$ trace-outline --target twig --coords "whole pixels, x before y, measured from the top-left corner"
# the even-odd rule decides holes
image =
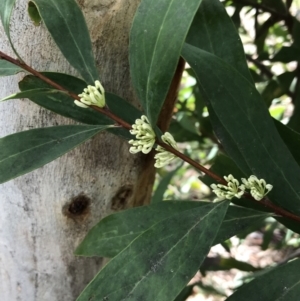
[[[71,96],[71,97],[80,101],[80,98],[75,94],[67,90],[58,84],[54,82],[48,78],[26,64],[9,56],[4,53],[0,51],[0,58],[8,61],[18,66],[34,75],[55,88],[66,93]],[[159,141],[156,141],[156,143],[183,160],[188,163],[192,166],[211,177],[216,181],[227,186],[227,182],[222,178],[190,158],[181,153],[169,145]],[[264,206],[270,209],[277,214],[294,220],[300,222],[300,217],[281,208],[272,203],[266,198],[259,202]],[[116,122],[120,126],[125,128],[129,130],[131,129],[131,125],[121,119],[117,116],[112,113],[108,108],[102,108],[95,106],[89,106],[99,112],[107,116]],[[245,196],[256,202],[251,196],[250,194],[245,194]]]

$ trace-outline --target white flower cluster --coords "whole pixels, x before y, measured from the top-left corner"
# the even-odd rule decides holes
[[[156,155],[154,157],[156,161],[154,166],[157,168],[160,168],[166,165],[175,158],[175,155],[167,151],[162,147],[161,146],[157,146],[155,150],[157,151]],[[165,134],[161,136],[161,139],[167,144],[171,146],[175,149],[178,150],[178,148],[176,142],[173,137],[169,132],[166,132]]]
[[[130,140],[128,143],[132,145],[129,150],[133,154],[140,152],[147,154],[151,151],[155,143],[156,138],[154,130],[152,128],[148,119],[145,115],[141,115],[141,119],[137,119],[133,125],[130,131],[131,134],[136,136],[136,140]],[[167,164],[175,158],[175,155],[167,151],[161,146],[157,146],[156,149],[157,153],[154,157],[156,161],[154,166],[157,168],[160,168]],[[168,131],[160,138],[167,144],[178,150],[177,145],[172,135]]]
[[[88,85],[81,94],[77,95],[80,97],[80,101],[76,100],[73,102],[78,106],[84,108],[88,108],[88,106],[93,105],[102,108],[105,106],[105,91],[99,80],[98,80],[96,81],[95,82],[95,86]]]
[[[155,134],[149,122],[148,118],[144,115],[142,115],[140,120],[138,118],[132,126],[132,130],[130,130],[131,135],[135,135],[137,140],[130,140],[129,143],[130,144],[134,146],[130,147],[129,151],[134,154],[140,152],[140,151],[145,154],[148,154],[151,150],[155,142]]]
[[[216,194],[218,198],[216,199],[217,201],[227,199],[231,199],[234,197],[241,198],[241,197],[244,193],[245,189],[245,185],[239,185],[239,181],[236,179],[230,174],[231,175],[225,176],[224,175],[224,179],[227,181],[227,185],[217,184],[213,184],[211,185],[212,191]]]
[[[251,194],[254,199],[259,201],[260,200],[272,190],[273,186],[270,184],[266,184],[266,182],[264,179],[260,179],[260,181],[256,176],[252,175],[247,180],[244,178],[242,178],[242,182],[244,183],[246,189],[249,189]]]
[[[250,193],[255,200],[259,201],[272,190],[273,186],[270,184],[266,184],[266,181],[263,179],[258,179],[256,176],[252,175],[247,179],[243,178],[241,179],[243,184],[240,185],[238,180],[231,175],[232,174],[223,177],[227,181],[227,185],[217,184],[211,184],[212,191],[217,195],[216,201],[227,199],[231,199],[234,197],[240,198],[244,194],[246,189],[250,190]]]

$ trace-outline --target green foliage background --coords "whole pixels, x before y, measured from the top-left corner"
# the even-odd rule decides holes
[[[222,258],[215,264],[210,264],[207,255],[212,245],[220,243],[230,255],[231,247],[230,237],[238,234],[239,244],[251,232],[260,232],[263,237],[261,249],[295,250],[299,246],[300,184],[299,152],[300,142],[300,66],[300,41],[299,4],[296,0],[231,0],[220,2],[216,0],[142,0],[136,13],[130,34],[129,57],[132,82],[142,106],[142,111],[131,106],[123,99],[108,92],[106,96],[107,110],[130,125],[143,114],[147,115],[156,133],[160,133],[156,123],[170,86],[180,55],[188,62],[170,130],[184,153],[220,176],[232,174],[238,179],[255,175],[274,185],[267,198],[258,203],[246,197],[216,203],[208,187],[213,182],[211,178],[198,174],[186,164],[175,163],[159,171],[151,205],[111,215],[100,221],[90,232],[74,253],[81,256],[105,256],[113,258],[87,286],[77,300],[81,301],[102,300],[159,301],[184,300],[192,289],[187,284],[198,270],[203,274],[210,270],[228,270],[233,268],[249,272],[254,280],[245,279],[243,286],[225,300],[276,300],[297,300],[300,292],[299,279],[299,259],[293,260],[299,255],[288,256],[276,265],[260,270],[250,264],[233,258]],[[124,139],[131,137],[125,129],[114,128],[114,121],[90,108],[84,110],[73,105],[73,98],[99,77],[86,24],[81,11],[74,0],[57,1],[34,0],[30,2],[29,13],[34,22],[43,22],[61,51],[72,66],[78,71],[82,79],[63,74],[41,71],[26,76],[18,83],[21,91],[6,97],[2,101],[25,97],[52,111],[85,124],[76,126],[64,126],[32,130],[0,138],[0,179],[1,183],[31,171],[53,160],[102,130],[108,130]],[[27,66],[12,59],[8,61],[1,53],[0,76],[15,75]],[[1,0],[1,20],[8,38],[10,17],[15,1]],[[220,294],[219,287],[207,287],[197,283],[205,290]],[[274,234],[279,232],[282,238],[274,243]],[[38,150],[39,156],[33,156]]]

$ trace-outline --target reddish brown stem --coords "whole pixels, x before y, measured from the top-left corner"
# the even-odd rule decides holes
[[[80,101],[80,97],[77,95],[67,90],[58,84],[37,71],[26,64],[7,55],[0,51],[0,58],[8,61],[18,66],[32,74],[52,86],[58,90],[66,92],[72,98]],[[106,108],[102,108],[95,106],[91,106],[94,110],[98,111],[107,116],[113,120],[119,125],[127,129],[131,129],[131,125],[127,123],[114,114]]]
[[[173,148],[169,145],[165,143],[159,142],[156,143],[158,144],[167,150],[191,165],[197,169],[201,171],[209,176],[218,182],[222,184],[227,185],[227,183],[224,179],[207,169],[206,168],[190,158],[186,156],[180,152]]]
[[[50,85],[57,89],[66,93],[73,98],[80,101],[80,98],[75,94],[67,90],[58,84],[54,82],[39,72],[22,62],[11,57],[0,51],[0,58],[10,62],[17,66],[18,66],[39,78]],[[227,182],[221,177],[215,174],[198,163],[190,158],[181,153],[167,144],[157,141],[156,143],[183,160],[202,172],[206,174],[218,182],[227,186]],[[261,199],[260,203],[267,208],[271,209],[275,213],[284,217],[300,222],[300,217],[289,212],[280,207],[279,207],[272,203],[266,198],[262,200]],[[90,106],[95,110],[107,116],[116,122],[120,126],[129,130],[131,129],[131,125],[124,121],[120,118],[112,113],[108,108],[102,108],[95,106]],[[247,194],[246,197],[256,202],[251,196],[252,195]]]

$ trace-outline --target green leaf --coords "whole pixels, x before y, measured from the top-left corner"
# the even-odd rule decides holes
[[[189,285],[185,287],[176,298],[174,301],[186,301],[189,296],[192,295],[193,291],[193,289],[194,285]]]
[[[278,132],[296,161],[300,167],[300,151],[299,153],[300,145],[300,134],[289,127],[274,119],[273,120]]]
[[[273,185],[273,189],[269,195],[272,202],[279,205],[296,214],[300,214],[300,206],[299,208],[300,196],[299,186],[300,178],[300,169],[276,130],[268,111],[255,87],[237,71],[222,60],[213,55],[187,44],[183,48],[183,56],[194,70],[196,72],[202,93],[205,95],[208,102],[208,109],[212,108],[218,120],[230,135],[233,139],[229,142],[234,146],[234,150],[238,149],[243,157],[243,162],[231,154],[231,145],[224,145],[226,150],[243,172],[248,176],[252,174],[264,179],[269,183]],[[248,167],[243,166],[246,161]]]
[[[280,49],[271,60],[273,62],[279,61],[284,63],[288,63],[292,61],[300,61],[300,48],[293,45],[291,46],[284,46],[280,48]]]
[[[72,0],[34,0],[33,2],[36,6],[41,17],[52,37],[59,48],[65,57],[72,66],[77,69],[80,74],[87,83],[92,84],[99,78],[95,60],[93,55],[92,46],[88,30],[82,13],[76,1]]]
[[[9,42],[13,50],[20,60],[20,57],[17,52],[13,45],[11,40],[9,27],[10,23],[11,14],[15,4],[16,0],[0,0],[0,15],[3,27],[6,34],[9,40]]]
[[[151,202],[153,204],[163,201],[163,196],[168,187],[169,184],[171,180],[180,168],[182,167],[183,163],[176,168],[172,171],[167,173],[160,181],[152,197]]]
[[[208,52],[212,53],[221,58],[241,73],[251,82],[254,82],[248,68],[248,67],[240,38],[235,27],[223,6],[219,0],[203,0],[203,1],[195,17],[188,34],[187,41],[191,44]],[[222,144],[227,143],[231,145],[231,155],[238,159],[244,170],[248,169],[250,171],[239,149],[235,147],[230,134],[221,123],[214,112],[212,107],[210,107],[209,116],[215,132],[219,138]],[[201,96],[205,100],[205,94]]]
[[[255,279],[249,283],[244,285],[229,297],[225,301],[252,301],[253,297],[259,301],[295,301],[299,300],[300,290],[299,272],[300,268],[300,260],[298,259],[283,265],[280,265],[261,276]]]
[[[251,82],[252,78],[248,68],[243,48],[243,45],[239,36],[236,28],[226,11],[222,3],[218,0],[203,0],[196,14],[187,36],[186,43],[190,44],[198,48],[200,48],[217,56],[224,59],[229,64],[241,73]]]
[[[34,3],[30,1],[28,4],[28,13],[35,26],[36,26],[40,25],[41,21],[41,16],[40,16],[37,8]]]
[[[114,257],[128,245],[138,236],[146,231],[155,224],[162,221],[167,218],[185,211],[199,208],[205,206],[210,203],[205,202],[185,201],[165,201],[145,206],[131,209],[110,215],[101,220],[98,224],[91,229],[83,241],[78,247],[75,252],[76,255],[87,256],[95,256]],[[229,238],[250,225],[270,215],[268,214],[243,208],[230,206],[227,212],[219,232],[213,243],[217,244]]]
[[[288,124],[288,127],[300,133],[300,123],[299,119],[300,113],[300,90],[298,89],[297,93],[294,100],[294,108],[293,115],[292,115]],[[298,79],[299,81],[299,78]]]
[[[52,95],[55,97],[56,96],[52,94],[61,94],[65,95],[67,93],[59,90],[46,88],[36,88],[38,89],[27,90],[23,92],[21,92],[15,93],[6,97],[2,99],[0,99],[0,102],[12,99],[28,98],[38,96],[43,96],[41,97]]]
[[[300,225],[298,221],[292,220],[288,218],[278,217],[276,217],[276,220],[281,223],[286,227],[289,229],[290,229],[296,233],[300,234]]]
[[[176,297],[194,275],[207,254],[223,220],[228,207],[229,202],[222,202],[217,204],[211,204],[194,209],[188,210],[172,216],[154,225],[136,239],[124,250],[115,257],[105,266],[80,295],[77,301],[100,300],[118,301],[123,300],[137,301],[140,300],[150,301],[155,300],[166,301],[175,299]]]
[[[294,40],[294,41],[293,45],[298,48],[300,48],[300,22],[297,18],[296,16],[294,19],[293,17],[293,29],[292,36]]]
[[[180,52],[187,33],[196,11],[202,0],[162,0],[158,1],[148,0],[143,0],[139,6],[133,21],[130,37],[130,44],[129,48],[130,60],[130,66],[132,81],[145,112],[153,126],[155,125],[169,89],[180,56]]]
[[[83,109],[74,104],[74,99],[68,95],[56,93],[52,95],[37,95],[29,97],[30,100],[41,106],[58,114],[86,124],[114,124],[114,121],[113,121],[104,115],[90,108]],[[106,103],[112,112],[130,124],[134,123],[135,119],[139,118],[142,114],[140,111],[123,99],[113,94],[106,92]],[[47,72],[41,73],[66,89],[76,94],[80,94],[87,85],[84,81],[75,77],[66,74]],[[30,75],[23,78],[19,85],[20,90],[24,92],[29,90],[38,89],[51,89],[53,87],[36,77]],[[107,130],[126,139],[132,139],[132,135],[127,130],[120,128],[113,128]]]
[[[219,256],[215,256],[213,257],[207,257],[202,264],[200,269],[201,273],[208,271],[215,271],[224,270],[237,269],[243,271],[249,272],[253,272],[259,270],[259,269],[246,262],[237,260],[235,258],[229,257],[231,258],[226,258]]]
[[[43,94],[39,94],[27,96],[30,100],[39,105],[58,114],[86,124],[112,124],[112,122],[109,118],[90,108],[83,109],[74,104],[74,99],[67,94],[63,93],[59,93],[51,94],[45,93]],[[68,90],[76,94],[80,94],[87,85],[84,81],[75,77],[69,75],[58,73],[44,72],[46,73],[41,73]],[[28,75],[19,82],[19,87],[22,92],[20,93],[27,93],[33,90],[40,90],[40,91],[49,89],[49,91],[54,88],[37,77],[30,75]]]
[[[286,13],[286,6],[283,2],[282,0],[262,0],[262,3],[266,6],[282,14],[285,13]],[[255,1],[256,3],[260,1]]]
[[[271,79],[265,88],[262,93],[262,97],[264,100],[267,106],[269,107],[274,99],[278,98],[288,92],[291,84],[293,80],[295,77],[295,72],[286,72],[279,75],[278,75],[276,79]]]
[[[0,60],[0,77],[3,76],[8,76],[17,74],[19,72],[23,71],[23,69],[5,60],[1,59]]]
[[[176,142],[181,142],[196,141],[203,142],[203,137],[192,132],[183,127],[183,125],[179,122],[176,120],[172,120],[168,130],[172,135],[174,138]]]
[[[42,128],[21,132],[0,138],[0,183],[3,183],[40,167],[52,161],[98,133],[108,128],[108,126],[68,125],[70,126],[59,126],[46,128]]]

